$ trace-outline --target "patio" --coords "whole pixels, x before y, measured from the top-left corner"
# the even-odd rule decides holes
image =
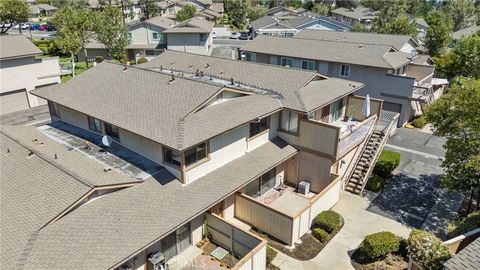
[[[268,191],[255,199],[258,201],[265,204],[274,209],[290,216],[294,216],[300,211],[308,206],[309,206],[309,199],[313,197],[315,194],[310,192],[308,195],[304,195],[297,193],[293,187],[287,186],[285,188],[279,189],[273,188]]]

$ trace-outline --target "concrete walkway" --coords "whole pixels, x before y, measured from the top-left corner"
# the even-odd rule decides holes
[[[399,236],[406,238],[410,232],[410,228],[398,222],[367,210],[371,202],[374,198],[373,195],[362,197],[342,191],[339,202],[332,209],[341,214],[345,220],[345,224],[341,231],[337,234],[317,256],[311,260],[307,261],[299,261],[281,253],[278,254],[272,263],[283,270],[294,269],[310,269],[314,270],[323,269],[333,270],[338,269],[353,269],[350,260],[350,256],[360,244],[365,236],[372,233],[388,230]]]

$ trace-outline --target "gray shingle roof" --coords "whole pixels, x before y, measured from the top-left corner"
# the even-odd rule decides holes
[[[400,35],[382,34],[372,33],[332,31],[320,30],[310,30],[306,29],[299,32],[294,38],[306,39],[321,40],[331,41],[346,42],[366,44],[381,45],[392,46],[397,50],[401,50],[404,45],[410,41],[416,42],[411,36],[405,35]]]
[[[195,17],[189,20],[178,24],[169,29],[165,30],[164,33],[209,33],[212,31],[214,24],[215,23],[211,22]]]
[[[252,28],[256,29],[260,29],[274,24],[281,23],[276,19],[270,16],[265,16],[251,22],[250,25]]]
[[[445,269],[450,270],[476,270],[480,269],[480,238],[478,238],[463,249],[452,258],[445,263],[444,262]]]
[[[480,31],[480,25],[478,26],[473,26],[458,30],[459,31],[453,32],[452,37],[454,40],[458,40],[462,38],[463,37],[467,37],[474,34],[475,33]]]
[[[91,203],[83,205],[65,217],[43,229],[34,243],[32,251],[23,269],[104,269],[118,266],[141,251],[162,238],[175,229],[208,209],[252,180],[295,154],[297,150],[279,139],[269,142],[186,186],[182,184],[165,171],[149,179],[144,183],[101,197]]]
[[[91,187],[78,180],[38,155],[27,158],[29,150],[1,132],[0,137],[1,153],[0,160],[0,199],[1,203],[0,220],[0,231],[2,247],[0,254],[0,265],[5,269],[15,269],[19,259],[23,258],[23,253],[29,239],[35,236],[35,232],[41,228],[89,191]]]
[[[291,57],[342,63],[346,63],[367,66],[386,68],[394,68],[397,62],[389,62],[391,58],[385,56],[392,50],[391,46],[365,44],[351,43],[294,38],[259,36],[242,47],[242,50],[252,52]]]
[[[42,51],[23,35],[0,35],[0,60],[5,60],[15,58],[30,56],[41,55]]]
[[[47,4],[39,4],[35,5],[31,5],[30,8],[30,13],[33,14],[39,14],[41,10],[49,11],[53,11],[58,10],[58,8]]]
[[[331,11],[331,13],[335,13],[348,17],[360,20],[364,20],[368,19],[372,20],[376,18],[376,13],[378,12],[372,12],[370,8],[360,7],[359,7],[352,10],[348,8],[338,8],[334,10]]]
[[[142,22],[150,24],[166,29],[171,28],[174,24],[175,22],[172,20],[165,17],[159,16],[157,16],[144,21]]]
[[[319,103],[323,104],[327,100],[322,96],[315,96],[319,99],[306,101],[306,98],[299,94],[299,90],[306,85],[316,76],[323,79],[322,88],[315,88],[320,93],[327,88],[338,93],[338,96],[342,96],[345,92],[349,92],[363,86],[363,84],[334,78],[329,78],[318,75],[314,72],[271,65],[260,64],[252,62],[232,60],[191,54],[173,51],[168,51],[140,66],[147,68],[157,68],[162,65],[166,66],[174,61],[174,69],[183,72],[195,72],[194,70],[199,69],[205,73],[205,75],[223,79],[228,81],[232,77],[236,83],[252,86],[258,88],[271,90],[281,95],[280,100],[282,106],[294,110],[306,112],[311,110],[312,106],[305,106],[305,103],[312,104]],[[207,62],[209,65],[208,69],[205,69]],[[349,86],[355,83],[356,87]]]

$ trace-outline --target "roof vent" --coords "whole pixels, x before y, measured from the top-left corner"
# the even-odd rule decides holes
[[[190,64],[188,68],[189,69],[190,69],[195,65],[191,64]]]
[[[234,79],[232,78],[230,78],[230,84],[233,85],[234,85]]]
[[[106,173],[107,173],[112,170],[111,169],[111,168],[105,168],[102,170]]]
[[[175,82],[176,80],[173,74],[173,72],[172,70],[171,78],[168,83],[171,84]]]
[[[205,67],[205,69],[208,69],[210,66],[208,62]]]
[[[122,72],[126,72],[128,68],[127,64],[126,63],[123,65],[123,69]]]
[[[54,155],[54,159],[58,159],[58,157],[56,153]]]
[[[198,78],[199,74],[199,69],[196,69],[195,77],[196,75]]]
[[[8,147],[7,149],[7,153],[10,153],[10,149]]]
[[[29,154],[28,152],[27,158],[30,158],[35,155],[35,152],[31,149],[29,149]]]
[[[358,48],[359,46],[359,48],[363,48],[364,45],[363,44],[359,44]]]
[[[163,71],[163,65],[160,66],[160,71]]]
[[[220,75],[223,75],[224,73],[223,69],[221,72],[220,70]]]

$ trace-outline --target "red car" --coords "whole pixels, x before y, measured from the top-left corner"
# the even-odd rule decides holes
[[[40,26],[38,30],[41,31],[54,31],[55,29],[53,25],[47,24],[44,24],[40,25]]]

